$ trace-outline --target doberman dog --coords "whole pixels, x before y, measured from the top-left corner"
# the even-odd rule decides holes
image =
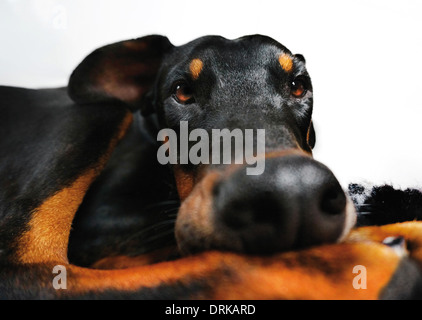
[[[280,265],[274,254],[339,242],[347,236],[355,221],[354,209],[331,170],[311,157],[316,137],[312,121],[313,101],[312,85],[302,55],[292,53],[285,47],[269,37],[256,35],[230,40],[216,36],[206,36],[179,47],[173,46],[166,37],[154,35],[108,45],[93,52],[73,71],[67,88],[35,90],[6,87],[0,87],[1,106],[0,217],[0,298],[271,298],[283,296],[280,286],[270,292],[258,284],[276,282],[287,275],[278,273],[281,269],[295,263],[285,261]],[[156,139],[159,129],[170,128],[179,133],[181,121],[188,121],[190,133],[196,128],[211,133],[213,129],[265,129],[265,152],[256,156],[265,158],[265,171],[259,175],[247,175],[245,164],[182,164],[178,153],[179,164],[164,166],[157,162],[157,150],[163,144]],[[57,290],[52,286],[53,270],[59,264],[67,271],[67,290]],[[340,252],[333,250],[328,256],[335,260]],[[362,247],[361,252],[374,253]]]

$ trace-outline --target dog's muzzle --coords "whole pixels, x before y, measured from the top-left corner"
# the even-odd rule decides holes
[[[333,243],[342,240],[354,225],[356,218],[353,204],[346,196],[334,174],[325,166],[306,155],[291,154],[283,156],[266,158],[264,174],[255,176],[247,175],[244,167],[223,172],[212,169],[196,186],[190,195],[181,206],[176,224],[176,236],[181,252],[186,254],[211,249],[225,250],[255,254],[269,254],[277,252],[308,247],[324,243]]]

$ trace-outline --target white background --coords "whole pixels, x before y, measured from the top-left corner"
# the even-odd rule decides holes
[[[317,1],[313,0],[301,1],[248,1],[150,0],[146,1],[124,0],[1,0],[0,8],[0,84],[40,88],[66,85],[68,77],[75,66],[89,53],[97,47],[117,41],[155,33],[166,35],[177,46],[205,34],[218,34],[231,38],[257,33],[269,35],[288,47],[292,52],[304,54],[314,85],[314,119],[317,132],[317,146],[313,155],[332,169],[344,186],[350,182],[391,183],[398,187],[422,187],[422,149],[421,138],[422,106],[422,1],[414,0],[386,1],[343,1],[335,0]]]

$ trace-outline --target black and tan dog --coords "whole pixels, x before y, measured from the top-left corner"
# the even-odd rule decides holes
[[[97,50],[86,58],[72,74],[68,88],[41,90],[0,87],[0,130],[0,298],[270,298],[376,298],[394,293],[405,296],[414,289],[403,289],[394,281],[397,270],[419,275],[414,263],[381,242],[389,236],[402,236],[413,241],[413,249],[420,248],[421,226],[416,223],[392,226],[388,229],[364,229],[348,234],[355,221],[354,208],[330,170],[312,158],[315,135],[312,123],[312,87],[303,56],[294,54],[271,38],[255,35],[232,40],[214,36],[201,38],[176,48],[163,36],[151,36],[113,44]],[[181,120],[189,122],[189,129],[265,129],[265,153],[257,155],[265,159],[265,171],[259,176],[247,176],[243,165],[202,165],[182,164],[163,166],[157,162],[157,133],[163,127],[178,131]],[[354,265],[363,265],[372,271],[370,290],[358,290],[352,286]],[[58,264],[66,270],[66,289],[55,289],[52,284],[53,270]]]

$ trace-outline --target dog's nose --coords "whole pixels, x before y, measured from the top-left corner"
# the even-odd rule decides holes
[[[244,170],[239,170],[215,185],[213,192],[214,214],[214,223],[219,234],[220,244],[227,249],[250,253],[269,253],[337,241],[344,233],[348,223],[346,206],[347,199],[338,181],[333,174],[327,167],[307,156],[290,155],[278,158],[267,159],[264,174],[257,176],[248,176]]]

